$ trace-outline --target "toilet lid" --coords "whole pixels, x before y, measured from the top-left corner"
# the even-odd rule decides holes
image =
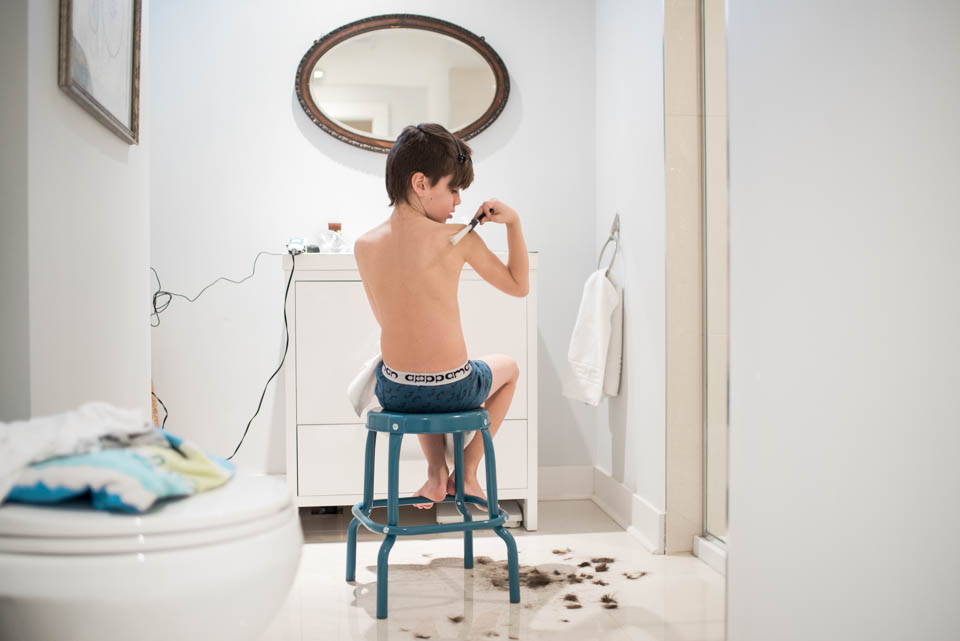
[[[24,551],[22,543],[28,539],[32,549],[54,552],[59,547],[68,547],[77,553],[80,539],[96,540],[95,549],[101,552],[114,548],[118,550],[128,549],[130,540],[139,540],[136,549],[144,549],[144,541],[169,541],[175,537],[182,544],[188,544],[192,535],[208,542],[223,537],[211,536],[214,531],[242,532],[245,524],[272,520],[291,506],[291,493],[283,477],[255,476],[237,476],[222,487],[180,499],[167,500],[143,514],[125,514],[92,509],[88,504],[69,503],[48,505],[7,503],[0,506],[0,552],[13,545],[11,550]]]

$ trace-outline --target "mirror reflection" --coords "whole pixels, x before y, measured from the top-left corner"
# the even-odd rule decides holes
[[[466,43],[442,34],[415,28],[391,28],[359,34],[337,44],[319,58],[310,71],[309,91],[312,98],[324,115],[346,129],[365,136],[392,141],[407,124],[422,122],[436,122],[455,132],[478,120],[493,103],[497,87],[493,70],[480,54]]]

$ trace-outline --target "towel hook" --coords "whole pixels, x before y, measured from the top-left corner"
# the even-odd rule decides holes
[[[605,251],[610,242],[614,242],[614,249],[612,257],[605,273],[608,277],[616,257],[619,248],[620,232],[620,219],[619,214],[617,211],[612,225],[610,235],[601,250],[598,260],[597,270],[600,269]]]

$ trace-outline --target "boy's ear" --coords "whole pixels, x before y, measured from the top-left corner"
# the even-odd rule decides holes
[[[427,178],[423,172],[415,172],[411,177],[410,186],[415,192],[419,194],[427,190]]]

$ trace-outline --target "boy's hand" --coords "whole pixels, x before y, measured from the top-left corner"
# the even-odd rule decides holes
[[[487,215],[479,221],[480,225],[490,222],[505,224],[511,224],[519,221],[518,214],[512,208],[494,198],[483,202],[477,211],[476,217],[484,213]]]

